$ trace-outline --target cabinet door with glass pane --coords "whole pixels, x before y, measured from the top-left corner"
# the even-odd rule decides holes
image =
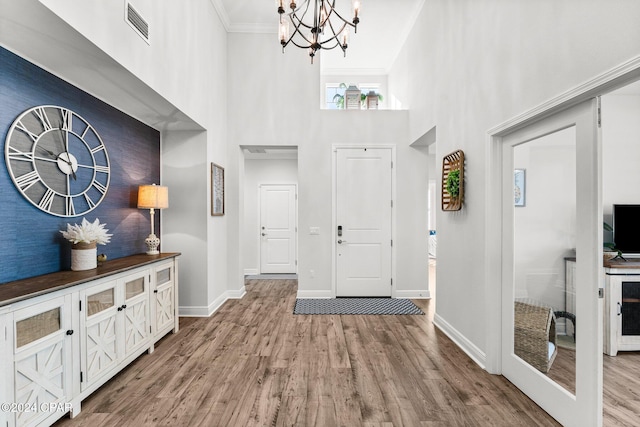
[[[154,338],[158,339],[169,331],[174,328],[175,315],[174,280],[174,270],[173,261],[156,266],[154,270],[154,274],[153,278],[155,279],[152,301],[152,316],[154,323],[153,328]]]
[[[149,296],[150,270],[144,269],[118,280],[118,286],[124,301],[121,306],[124,320],[124,333],[122,342],[124,346],[124,356],[125,358],[143,347],[148,347],[150,339],[150,323]]]
[[[61,413],[42,411],[42,407],[64,407],[66,403],[71,401],[71,367],[73,342],[73,331],[71,327],[71,294],[53,298],[43,302],[25,307],[14,312],[13,320],[14,382],[14,398],[18,408],[25,409],[15,413],[15,423],[18,426],[42,424],[47,418],[60,417]]]
[[[118,348],[118,341],[119,315],[122,310],[118,311],[119,307],[117,300],[117,281],[109,281],[84,290],[80,292],[81,310],[80,320],[81,324],[81,365],[82,377],[81,388],[83,392],[106,374],[117,367],[120,358],[119,354],[122,350]]]

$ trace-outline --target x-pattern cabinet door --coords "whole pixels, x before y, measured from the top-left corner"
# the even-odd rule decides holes
[[[153,291],[155,298],[152,298],[152,305],[154,324],[154,337],[167,332],[174,327],[175,312],[174,283],[174,273],[173,262],[169,262],[158,266],[154,269],[155,275],[155,288]]]
[[[71,401],[71,352],[73,348],[71,322],[71,294],[55,298],[17,310],[13,316],[14,381],[15,403],[20,407],[30,409],[16,412],[16,426],[22,426],[39,424],[55,413],[47,412],[43,407],[54,407]]]
[[[122,349],[118,348],[119,313],[123,310],[118,311],[117,290],[117,281],[110,281],[81,291],[81,331],[85,331],[81,336],[81,370],[83,374],[81,385],[83,391],[92,385],[104,375],[117,367]]]
[[[142,347],[148,345],[150,334],[149,286],[150,280],[150,270],[146,269],[118,280],[118,287],[122,293],[124,302],[121,307],[124,313],[124,332],[123,341],[125,358]]]

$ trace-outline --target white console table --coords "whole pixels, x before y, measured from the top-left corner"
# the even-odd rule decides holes
[[[640,259],[631,259],[627,261],[615,260],[605,262],[605,293],[604,316],[604,351],[607,355],[616,356],[618,351],[635,351],[640,350],[640,319],[638,315],[640,308],[640,269]],[[631,292],[622,292],[625,286],[633,287],[630,291],[636,295],[624,295]],[[629,318],[633,319],[633,324],[625,323],[625,319],[630,322]]]
[[[3,406],[0,416],[0,426],[49,426],[69,411],[72,417],[80,412],[81,401],[143,353],[153,352],[155,343],[169,331],[178,332],[178,252],[156,255],[136,255],[108,261],[91,270],[83,271],[64,271],[12,282],[0,285],[0,402]]]

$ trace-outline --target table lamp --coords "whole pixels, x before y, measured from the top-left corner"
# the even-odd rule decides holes
[[[148,250],[146,253],[149,255],[154,255],[159,254],[158,247],[160,243],[160,239],[155,235],[154,228],[154,222],[155,209],[161,209],[168,208],[168,187],[152,184],[154,185],[145,185],[139,186],[138,193],[138,209],[150,209],[151,229],[151,233],[145,240]]]

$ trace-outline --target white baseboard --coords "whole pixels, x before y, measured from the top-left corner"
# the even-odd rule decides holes
[[[245,286],[238,290],[229,290],[225,292],[217,298],[210,304],[207,306],[180,306],[178,311],[180,317],[209,317],[215,313],[228,299],[241,299],[246,293]]]
[[[256,268],[247,268],[245,269],[244,270],[244,274],[245,276],[250,275],[257,275],[259,274],[259,270]]]
[[[329,298],[333,298],[334,296],[330,290],[311,290],[307,291],[303,290],[298,290],[297,294],[297,298],[301,299],[318,298],[323,298],[327,299]]]
[[[482,368],[486,370],[486,354],[470,341],[450,324],[436,313],[433,321],[434,325],[444,333],[473,360]]]
[[[242,288],[238,290],[230,290],[226,291],[227,297],[229,299],[239,299],[243,298],[246,293],[246,291],[245,286],[242,286]]]
[[[429,299],[431,298],[429,290],[395,290],[395,298],[410,299]]]

